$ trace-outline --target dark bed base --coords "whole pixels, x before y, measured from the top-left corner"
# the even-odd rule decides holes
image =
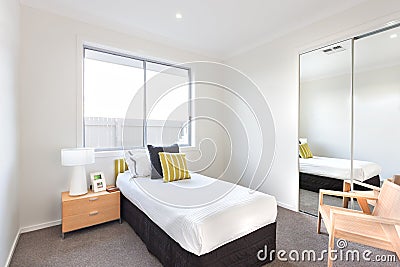
[[[317,192],[321,189],[325,189],[339,191],[343,191],[343,180],[314,175],[300,172],[300,189],[304,189],[310,191]],[[378,175],[364,181],[364,183],[380,187],[380,179],[379,175]],[[354,185],[354,190],[371,190],[365,188],[358,185]]]
[[[121,215],[124,220],[127,221],[134,230],[146,245],[149,252],[156,256],[163,265],[168,267],[171,266],[177,267],[182,266],[239,266],[260,266],[273,261],[275,257],[275,253],[269,252],[276,249],[276,222],[268,225],[241,238],[226,244],[204,255],[198,256],[185,250],[139,209],[133,204],[121,193]],[[272,258],[268,257],[263,261],[258,260],[257,254],[260,250],[264,250],[265,246],[267,247],[268,255],[273,254]],[[264,253],[259,253],[262,258]]]

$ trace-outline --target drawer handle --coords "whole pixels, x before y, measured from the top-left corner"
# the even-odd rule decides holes
[[[94,216],[98,214],[100,212],[96,211],[92,211],[94,212],[90,212],[89,215],[90,216]]]
[[[88,199],[90,200],[88,201],[94,201],[98,200],[98,197],[93,197]]]

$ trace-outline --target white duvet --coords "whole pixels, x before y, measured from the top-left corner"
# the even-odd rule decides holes
[[[160,179],[151,179],[147,177],[131,178],[130,173],[126,172],[118,175],[117,184],[123,194],[127,198],[140,209],[184,249],[199,256],[207,253],[225,244],[248,234],[271,223],[275,222],[277,214],[277,204],[274,197],[260,192],[251,191],[247,188],[191,172],[192,178],[175,182],[165,183]]]
[[[351,161],[346,159],[331,158],[314,156],[313,158],[305,159],[299,158],[300,166],[300,172],[310,174],[327,177],[339,179],[350,179],[351,165]],[[362,182],[368,179],[378,175],[381,173],[381,168],[378,164],[370,162],[354,160],[353,163],[353,170],[354,168],[353,177],[354,179]]]

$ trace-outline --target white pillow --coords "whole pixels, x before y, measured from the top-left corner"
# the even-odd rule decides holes
[[[125,159],[129,169],[133,177],[143,177],[150,176],[151,174],[151,164],[149,158],[147,154],[141,153],[140,154],[132,152],[133,151],[128,151],[125,155]]]
[[[303,144],[308,143],[308,142],[307,138],[299,138],[300,144]]]

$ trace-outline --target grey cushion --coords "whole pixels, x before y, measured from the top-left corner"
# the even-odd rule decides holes
[[[174,144],[170,146],[160,147],[156,147],[152,145],[147,145],[151,163],[151,178],[154,179],[159,179],[163,178],[163,176],[161,164],[159,157],[159,152],[175,153],[179,153],[179,146],[176,144]]]

